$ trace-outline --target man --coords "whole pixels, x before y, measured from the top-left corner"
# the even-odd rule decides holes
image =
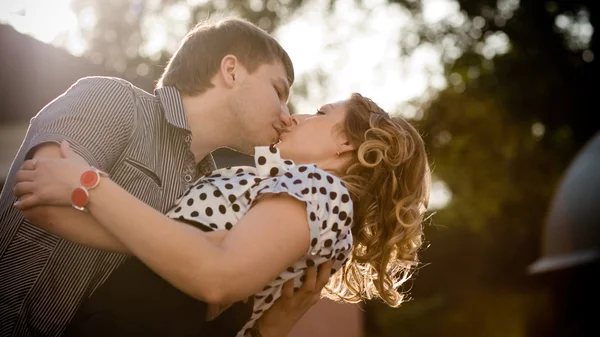
[[[94,249],[61,239],[34,226],[12,205],[16,200],[10,193],[16,179],[14,175],[25,159],[45,156],[59,157],[59,142],[67,140],[74,150],[92,165],[109,173],[112,179],[138,198],[164,213],[198,176],[215,168],[210,152],[221,147],[229,147],[249,154],[255,145],[266,145],[276,142],[289,117],[286,105],[294,74],[293,67],[288,55],[272,37],[248,22],[238,19],[225,19],[214,23],[203,23],[194,28],[184,39],[162,75],[153,96],[121,79],[95,77],[81,79],[59,97],[45,107],[31,122],[30,128],[13,164],[0,200],[0,336],[60,335],[77,310],[79,304],[97,289],[127,256]],[[300,299],[289,295],[280,306],[282,312],[297,310],[288,320],[295,321],[313,302],[314,295],[324,285],[321,281],[317,286],[306,290]],[[293,324],[288,321],[277,325],[268,319],[281,319],[281,312],[266,316],[259,326],[284,336]],[[61,217],[82,216],[74,208],[59,209]],[[46,221],[43,206],[29,216],[37,221]],[[83,235],[77,242],[86,243]]]

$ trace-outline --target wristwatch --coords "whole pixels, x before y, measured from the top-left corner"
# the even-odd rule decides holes
[[[85,207],[89,201],[89,190],[95,188],[99,183],[101,177],[109,177],[108,173],[105,172],[92,166],[87,170],[80,176],[80,186],[77,187],[72,191],[71,196],[72,206],[76,209],[82,211],[86,211]]]

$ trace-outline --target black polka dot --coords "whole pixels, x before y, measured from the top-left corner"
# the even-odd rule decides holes
[[[240,180],[239,184],[242,185],[242,186],[247,184],[249,182],[247,180],[243,179],[244,180]]]
[[[327,203],[325,203],[325,208],[328,213],[329,211],[329,204]]]
[[[317,188],[316,187],[312,187],[312,194],[316,194],[317,192]]]
[[[207,196],[206,193],[201,193],[199,196],[200,200],[206,200]]]
[[[337,198],[337,193],[333,191],[331,192],[330,193],[330,199],[332,199],[332,200]]]
[[[339,219],[343,221],[344,220],[347,218],[347,213],[343,211],[341,212],[340,212],[338,216],[339,216]]]
[[[332,268],[331,271],[331,275],[335,274],[337,271],[335,268]]]
[[[317,242],[318,242],[317,238],[313,238],[311,241],[311,245],[312,247],[316,246]]]
[[[266,158],[264,156],[260,156],[257,161],[259,165],[264,165],[266,162]]]
[[[295,184],[301,184],[302,182],[302,180],[298,179],[293,182]]]
[[[221,174],[213,174],[215,175],[212,175],[210,176],[214,178],[221,177]]]
[[[339,230],[337,221],[336,223],[334,223],[331,230],[333,231],[337,231]]]
[[[225,188],[231,190],[229,189],[233,189],[233,185],[229,183],[227,184],[225,184]]]
[[[314,173],[314,177],[315,179],[320,180],[321,179],[321,175],[318,173]]]
[[[270,289],[272,287],[270,285],[266,285],[263,289],[263,291]]]
[[[274,154],[278,153],[277,152],[277,150],[274,146],[274,144],[271,144],[269,147],[270,152]]]
[[[228,221],[225,225],[225,227],[228,231],[229,230],[234,226],[229,222]]]
[[[315,265],[314,261],[310,259],[306,260],[306,263],[307,267],[311,267]]]
[[[187,201],[187,204],[188,206],[192,206],[194,202],[194,199],[193,198],[189,198]]]
[[[196,217],[199,216],[199,212],[195,211],[194,211],[190,214],[192,217]]]
[[[327,177],[327,181],[331,184],[333,184],[334,180],[331,176],[328,175]]]
[[[306,275],[302,275],[300,278],[300,280],[301,282],[305,282],[306,278]]]
[[[265,303],[271,303],[273,300],[273,296],[274,295],[270,294],[265,298]]]
[[[311,191],[307,188],[306,188],[301,191],[302,195],[303,193],[304,195],[309,193]]]
[[[257,309],[259,310],[255,310],[254,313],[255,314],[259,314],[263,312],[263,309]]]
[[[345,255],[342,253],[341,253],[337,256],[337,260],[341,261],[345,259]]]
[[[235,172],[238,174],[242,173],[245,171],[241,168],[240,168]]]
[[[222,178],[223,181],[228,181],[231,179],[227,177],[226,178]]]
[[[259,183],[263,180],[260,178],[254,178],[254,182],[257,183]]]
[[[238,204],[234,204],[233,203],[232,208],[234,212],[238,212],[240,210],[240,206]]]
[[[220,205],[218,208],[220,213],[223,214],[227,213],[226,212],[226,207],[224,205]]]
[[[234,202],[236,200],[236,196],[232,194],[233,195],[229,195],[228,198],[228,199],[230,202]]]
[[[316,220],[316,216],[314,212],[311,212],[310,215],[310,219],[311,221],[315,221]]]
[[[306,171],[307,169],[307,167],[306,166],[302,166],[298,169],[300,173],[301,171],[301,173]]]
[[[339,207],[337,206],[335,206],[332,211],[334,214],[338,214],[339,212]]]
[[[250,198],[250,191],[246,191],[244,195],[246,198],[247,199],[249,200]]]
[[[174,211],[176,213],[180,212],[181,211],[181,207],[177,207]]]
[[[270,174],[271,176],[275,176],[279,173],[279,169],[277,167],[273,167],[272,169],[271,167]]]
[[[221,197],[222,195],[222,194],[219,190],[215,190],[213,193],[214,197]]]
[[[344,225],[346,226],[346,227],[350,225],[352,221],[352,218],[350,217],[349,216],[346,220]]]
[[[283,175],[286,177],[292,179],[293,177],[292,173],[288,172],[287,172]]]
[[[319,190],[321,194],[326,195],[327,193],[327,191],[325,187],[321,187]]]
[[[202,184],[200,184],[196,186],[196,190],[197,188],[198,190],[203,188],[205,186]]]
[[[281,187],[288,188],[286,183],[284,181],[281,185],[283,186]]]
[[[327,222],[325,219],[322,224],[322,229],[326,229],[327,227]]]
[[[296,270],[292,267],[289,267],[288,266],[287,271],[292,273]]]
[[[324,241],[324,246],[327,247],[331,247],[333,243],[333,240],[331,239],[326,239],[328,240]]]
[[[212,208],[208,207],[207,207],[205,211],[206,215],[208,216],[212,216],[213,212]]]
[[[313,173],[309,173],[307,176],[307,178],[312,179],[313,177]]]
[[[293,165],[293,162],[289,160],[286,160],[283,162],[287,165]]]
[[[347,194],[343,194],[341,198],[341,201],[344,203],[348,202],[350,199],[349,195]]]
[[[218,229],[218,226],[216,224],[212,223],[208,225],[210,226],[210,227],[214,229]]]

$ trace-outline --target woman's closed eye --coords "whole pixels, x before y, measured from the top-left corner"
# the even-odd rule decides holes
[[[316,114],[319,115],[325,115],[325,112],[322,110],[320,109],[316,111]]]

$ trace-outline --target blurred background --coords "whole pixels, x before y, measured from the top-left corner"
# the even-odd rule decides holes
[[[313,113],[322,104],[359,92],[373,99],[388,111],[411,118],[422,131],[428,147],[434,175],[431,216],[425,230],[426,243],[421,255],[422,265],[406,288],[412,299],[399,308],[391,309],[374,300],[349,310],[326,303],[308,315],[303,332],[296,331],[294,336],[316,336],[334,322],[350,332],[328,332],[323,336],[462,336],[530,336],[531,318],[545,311],[548,293],[525,270],[540,254],[540,235],[552,196],[571,160],[599,128],[597,89],[593,89],[598,74],[598,33],[600,10],[598,1],[540,0],[213,0],[0,0],[0,183],[4,179],[26,131],[28,120],[80,77],[92,75],[120,76],[150,92],[181,38],[197,22],[213,15],[236,14],[252,21],[278,38],[293,60],[297,75],[290,102],[294,112]],[[221,164],[246,160],[230,152],[220,151],[216,159]]]

